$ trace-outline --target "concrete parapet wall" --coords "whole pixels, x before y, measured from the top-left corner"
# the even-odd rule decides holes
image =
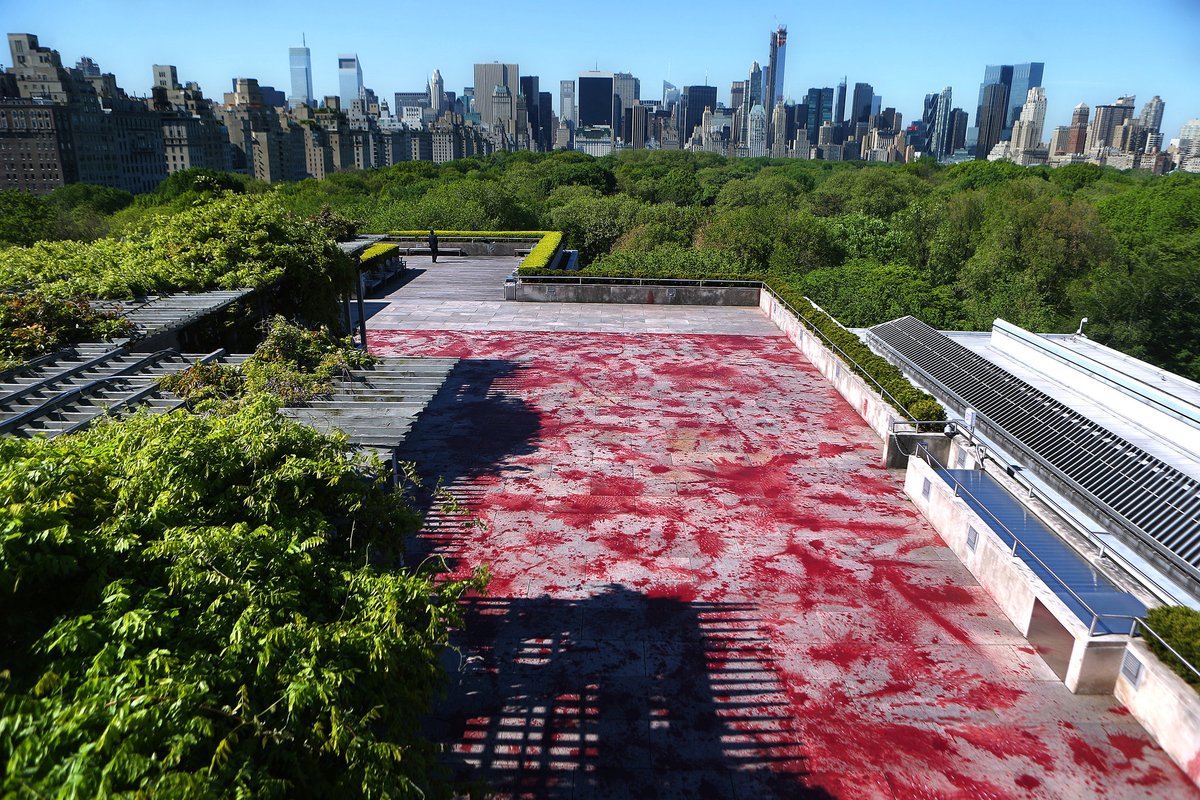
[[[691,286],[586,284],[523,282],[505,285],[505,299],[527,302],[551,302],[725,306],[758,306],[760,290],[756,287],[713,287]]]
[[[540,239],[534,238],[521,239],[511,238],[495,238],[497,239],[439,237],[439,251],[460,249],[465,256],[515,256],[519,251],[527,251],[537,244]],[[399,244],[402,250],[421,249],[428,249],[428,241],[424,238],[405,238],[389,237],[386,241]]]
[[[760,308],[837,390],[885,443],[889,443],[892,423],[903,419],[863,378],[855,373],[836,356],[817,335],[807,328],[768,292],[762,291],[758,303]],[[885,454],[885,460],[890,460],[889,454]]]
[[[1127,669],[1121,672],[1115,686],[1114,694],[1197,786],[1200,786],[1200,695],[1154,655],[1142,640],[1130,640],[1127,645]],[[1128,674],[1131,670],[1136,675],[1132,680]]]
[[[905,485],[907,495],[981,585],[985,588],[1015,626],[1035,647],[1046,662],[1072,692],[1083,694],[1109,694],[1113,692],[1128,637],[1114,636],[1092,637],[1087,627],[1020,558],[1013,557],[1010,547],[1004,544],[990,524],[983,521],[925,461],[914,457],[909,463]]]

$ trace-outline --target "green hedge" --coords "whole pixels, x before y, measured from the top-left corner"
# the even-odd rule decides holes
[[[387,260],[397,254],[400,248],[398,244],[381,242],[370,246],[360,256],[360,263],[365,266],[369,266],[377,262],[382,262]]]
[[[1176,606],[1149,609],[1146,616],[1146,623],[1173,648],[1193,665],[1200,667],[1200,612],[1186,607]],[[1200,689],[1200,679],[1167,650],[1154,636],[1146,636],[1144,640],[1154,654],[1194,688]]]
[[[563,236],[562,232],[552,231],[546,233],[523,260],[520,265],[520,269],[534,269],[545,268],[562,246]]]
[[[764,274],[744,269],[727,254],[717,249],[665,245],[648,252],[621,251],[605,255],[577,274],[585,277],[686,279],[691,280],[743,280],[763,282],[796,309],[807,326],[822,333],[856,363],[846,363],[849,368],[872,383],[882,386],[895,400],[900,410],[914,420],[937,421],[946,419],[944,409],[933,397],[914,386],[894,365],[876,354],[854,334],[841,327],[827,314],[815,308],[785,276]],[[522,265],[521,276],[562,275],[561,271]]]

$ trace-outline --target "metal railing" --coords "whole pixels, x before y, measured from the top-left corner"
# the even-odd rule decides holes
[[[989,510],[986,505],[958,480],[948,473],[948,469],[930,452],[927,446],[919,444],[917,449],[945,482],[953,481],[953,489],[956,497],[966,496],[974,500],[978,508],[986,513],[990,520],[984,520],[989,526],[996,525],[1010,536],[1013,542],[1010,552],[1012,558],[1022,558],[1019,548],[1024,547],[1025,553],[1030,556],[1084,609],[1091,615],[1088,628],[1088,636],[1119,634],[1136,638],[1139,629],[1147,631],[1199,680],[1200,670],[1185,658],[1142,618],[1130,615],[1097,612],[1081,597],[1014,532]],[[1129,634],[1118,631],[1096,631],[1097,626],[1101,620],[1125,620],[1129,622]]]
[[[1149,531],[1093,492],[1091,488],[1074,479],[1048,457],[995,420],[992,415],[976,409],[978,424],[1015,451],[1081,496],[1175,568],[1193,580],[1200,580],[1200,570],[1156,539]],[[948,408],[957,405],[960,409],[977,407],[953,389],[943,380],[917,365],[895,347],[885,343],[897,356],[919,372],[924,373],[924,380],[935,388],[946,401]],[[985,388],[996,392],[1007,407],[1003,410],[1025,413],[1014,399],[999,391],[989,377],[976,378]],[[1124,477],[1128,476],[1119,464],[1104,460],[1104,465]],[[960,373],[965,371],[961,364],[950,363]],[[1035,387],[1030,388],[1048,398]],[[1080,440],[1068,439],[1073,442]]]
[[[980,463],[990,460],[1003,469],[1010,478],[1028,493],[1028,498],[1036,498],[1048,506],[1082,538],[1098,548],[1097,558],[1107,558],[1128,574],[1130,578],[1158,597],[1163,602],[1178,605],[1184,604],[1173,594],[1160,586],[1143,571],[1123,557],[1104,542],[1097,539],[1095,533],[1081,524],[1073,515],[1064,511],[1059,500],[1040,488],[1025,476],[1022,468],[1010,464],[995,454],[995,448],[979,439],[973,429],[955,421],[946,421],[943,425],[952,426],[956,434],[961,434],[977,451],[977,458]],[[903,424],[928,425],[932,423],[908,423],[898,420],[892,427]]]
[[[848,354],[813,323],[801,314],[771,286],[764,281],[756,280],[667,279],[663,278],[625,278],[601,276],[553,275],[521,276],[518,271],[517,282],[575,285],[627,285],[638,286],[655,285],[692,286],[704,288],[756,288],[767,293],[782,306],[806,329],[814,333],[845,362],[852,366],[854,372],[871,383],[885,400],[900,414],[910,421],[916,421],[910,412],[864,367]],[[814,308],[827,316],[837,324],[833,318],[805,297]]]

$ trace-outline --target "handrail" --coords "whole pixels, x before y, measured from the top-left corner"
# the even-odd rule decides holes
[[[69,346],[56,351],[38,356],[0,371],[0,382],[6,382],[21,375],[32,371],[50,362],[78,355],[78,350],[73,346]]]
[[[626,278],[603,276],[566,276],[546,275],[524,276],[517,272],[517,283],[564,283],[568,285],[603,284],[632,285],[639,286],[669,284],[719,288],[754,287],[766,292],[789,312],[807,329],[816,334],[846,362],[853,366],[856,372],[876,387],[881,395],[897,412],[911,421],[916,421],[912,415],[869,371],[856,361],[809,320],[803,316],[769,284],[760,280]],[[809,301],[816,309],[816,304]]]
[[[1026,552],[1036,560],[1092,617],[1089,626],[1089,636],[1110,635],[1114,632],[1108,631],[1097,634],[1096,625],[1100,620],[1121,619],[1131,621],[1129,637],[1136,637],[1139,628],[1146,630],[1191,672],[1200,680],[1200,670],[1179,653],[1168,643],[1143,618],[1130,615],[1097,612],[1084,600],[1010,529],[993,514],[982,501],[977,498],[955,478],[949,476],[954,482],[955,496],[960,496],[960,492],[975,500],[979,507],[1013,539],[1012,557],[1019,558],[1018,544],[1024,547]],[[923,451],[926,459],[945,473],[949,471],[929,450],[925,444],[918,444],[918,450]]]
[[[1139,524],[1130,519],[1073,478],[1019,437],[1011,433],[984,411],[977,410],[977,419],[1006,439],[1008,445],[1028,458],[1055,478],[1065,483],[1164,559],[1187,575],[1200,578],[1200,571],[1171,550],[1167,549]],[[943,380],[926,372],[925,380],[935,385],[942,395],[964,408],[973,407],[971,403],[947,386]],[[1004,396],[1003,401],[1011,408],[1020,410],[1015,400]],[[1102,463],[1123,474],[1118,465],[1102,459]],[[992,388],[987,378],[980,378],[986,387]],[[962,366],[954,365],[961,373]],[[1076,440],[1066,437],[1073,444]],[[1124,441],[1123,437],[1113,434]]]
[[[173,348],[161,350],[145,357],[113,374],[92,380],[66,390],[34,407],[0,421],[0,433],[6,433],[42,415],[76,399],[97,386],[111,382],[128,380],[131,376],[128,374],[169,355],[179,355]]]
[[[1104,616],[1095,610],[1082,598],[1019,537],[988,509],[986,505],[959,481],[949,474],[949,469],[938,460],[924,443],[918,443],[917,450],[923,452],[926,461],[941,470],[943,480],[950,479],[954,484],[953,488],[956,497],[965,495],[975,501],[984,512],[1013,539],[1011,553],[1014,558],[1019,558],[1018,550],[1020,545],[1035,560],[1092,616],[1089,633],[1093,633],[1097,620]],[[1110,615],[1116,617],[1120,615]]]
[[[1030,497],[1036,497],[1057,511],[1059,517],[1068,523],[1079,535],[1099,548],[1098,558],[1108,557],[1140,583],[1152,585],[1144,587],[1163,600],[1178,605],[1183,604],[1175,595],[1159,586],[1140,569],[1122,557],[1102,541],[1097,541],[1093,532],[1082,525],[1070,514],[1062,510],[1059,502],[1024,476],[1023,471],[1011,470],[1012,466],[994,454],[994,448],[979,440],[972,429],[955,427],[964,433],[968,441],[978,448],[980,461],[991,460],[1004,469],[1011,479],[1028,491]]]
[[[896,410],[910,421],[915,421],[913,415],[876,379],[863,367],[843,350],[816,326],[800,314],[788,301],[783,298],[766,282],[760,282],[760,288],[768,292],[777,302],[781,304],[802,324],[817,334],[846,361],[856,367],[858,373],[876,386],[882,395]]]

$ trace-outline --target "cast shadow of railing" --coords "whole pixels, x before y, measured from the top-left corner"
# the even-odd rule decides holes
[[[445,747],[445,761],[459,782],[506,796],[541,798],[687,797],[828,798],[826,791],[805,787],[806,759],[753,604],[693,602],[647,596],[613,584],[595,596],[577,600],[552,599],[478,598],[469,601],[467,623],[447,661],[452,686],[429,720],[429,735]]]
[[[511,462],[511,458],[531,453],[536,447],[536,438],[541,426],[538,414],[520,395],[525,368],[516,362],[500,359],[461,359],[433,399],[419,415],[400,448],[398,459],[416,464],[422,486],[411,490],[414,505],[427,516],[421,536],[409,546],[409,556],[419,559],[432,554],[447,555],[456,551],[458,542],[470,528],[472,502],[475,497],[510,474],[522,472],[525,468]],[[440,487],[462,507],[460,511],[445,511],[434,491]]]

